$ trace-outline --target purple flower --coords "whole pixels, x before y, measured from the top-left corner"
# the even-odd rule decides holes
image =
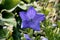
[[[26,11],[28,12],[21,11],[23,12],[19,12],[19,14],[22,20],[21,27],[22,28],[32,28],[33,30],[40,31],[40,21],[43,21],[45,18],[46,17],[42,14],[37,13],[35,9],[33,8],[35,7],[30,6],[28,10]]]
[[[27,40],[31,40],[31,39],[28,34],[24,34],[24,38]]]

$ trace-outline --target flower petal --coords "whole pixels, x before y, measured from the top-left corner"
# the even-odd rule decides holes
[[[27,40],[31,40],[31,39],[28,34],[24,34],[24,36],[26,39]]]
[[[38,22],[30,22],[29,26],[30,24],[30,28],[31,28],[36,31],[40,31],[40,23]]]
[[[43,40],[47,40],[49,39],[43,36],[41,36],[40,39]]]
[[[28,15],[29,19],[33,19],[37,12],[36,11],[34,8],[35,7],[30,6],[27,12],[27,17]]]
[[[29,28],[29,22],[27,21],[22,21],[21,28]]]
[[[28,34],[24,34],[24,36],[26,39],[27,40],[31,40],[31,39]]]
[[[35,21],[39,21],[37,22],[42,21],[45,19],[45,15],[43,14],[36,14],[34,18],[32,19]]]
[[[20,12],[19,11],[19,16],[20,16],[22,20],[28,20],[28,17],[26,16],[26,12],[22,12],[24,11]]]

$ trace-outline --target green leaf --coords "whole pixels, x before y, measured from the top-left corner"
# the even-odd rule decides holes
[[[11,19],[5,19],[5,21],[9,24],[16,26],[16,22],[14,18],[9,18]]]
[[[32,1],[30,0],[24,0],[25,2],[30,3]]]
[[[13,18],[14,16],[14,14],[13,13],[4,11],[3,13],[2,11],[2,17],[5,18]]]
[[[25,5],[18,5],[18,7],[24,10],[28,9],[27,8],[27,6]]]
[[[5,0],[0,0],[0,4],[4,4]]]
[[[16,20],[14,18],[4,19],[5,18],[1,19],[6,23],[11,25],[16,26]]]
[[[17,5],[20,1],[21,0],[5,0],[4,5],[3,4],[4,9],[8,9],[7,10],[11,9]]]
[[[1,38],[0,40],[6,40],[6,38]]]
[[[16,27],[15,27],[13,32],[13,36],[14,40],[21,40],[21,36],[20,33]]]
[[[38,36],[34,39],[36,40],[40,40],[40,36]]]
[[[17,6],[20,8],[24,10],[26,10],[28,7],[34,5],[32,4],[21,4],[21,3]]]
[[[6,29],[0,29],[0,38],[6,38],[8,36],[6,36],[8,32],[8,30]]]
[[[60,29],[60,20],[57,21],[57,25]]]
[[[0,25],[4,25],[4,23],[0,18]]]
[[[50,11],[43,8],[43,9],[40,11],[46,15],[48,15],[49,12]]]
[[[13,37],[11,37],[7,40],[13,40]]]

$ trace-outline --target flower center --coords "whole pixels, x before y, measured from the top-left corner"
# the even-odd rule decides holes
[[[30,19],[31,22],[33,22],[33,19]]]

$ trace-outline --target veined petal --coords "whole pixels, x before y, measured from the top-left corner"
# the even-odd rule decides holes
[[[27,12],[27,17],[28,15],[29,19],[33,19],[37,12],[36,11],[34,8],[35,7],[30,6]]]
[[[24,11],[20,12],[19,11],[19,16],[20,16],[22,20],[28,20],[28,17],[26,16],[26,12],[22,12]]]
[[[35,21],[39,21],[37,22],[42,21],[45,19],[45,15],[43,14],[36,14],[34,18],[32,19]]]
[[[40,23],[38,22],[31,22],[29,25],[31,26],[29,27],[36,31],[40,31]]]
[[[27,40],[31,40],[31,39],[28,34],[24,34],[24,36],[26,39]]]
[[[22,21],[21,28],[29,28],[29,22],[27,21]]]

